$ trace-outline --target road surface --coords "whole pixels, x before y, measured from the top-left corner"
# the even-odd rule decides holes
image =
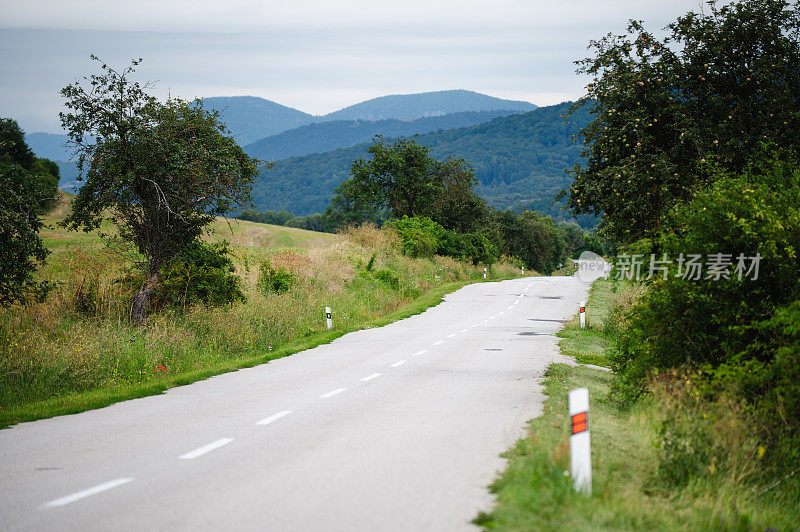
[[[526,421],[540,414],[545,399],[539,382],[548,364],[561,360],[553,334],[576,313],[580,301],[586,299],[589,284],[576,277],[532,277],[514,280],[469,285],[445,297],[445,301],[423,313],[384,327],[351,333],[329,344],[262,365],[172,389],[161,395],[123,402],[95,411],[22,424],[0,431],[0,530],[118,531],[163,530],[390,531],[443,531],[476,530],[470,521],[482,510],[490,510],[494,501],[487,488],[506,463],[498,456],[524,434]]]

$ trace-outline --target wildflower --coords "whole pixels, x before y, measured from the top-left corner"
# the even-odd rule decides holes
[[[757,452],[757,453],[759,459],[763,458],[763,457],[765,453],[765,447],[763,446],[759,446]]]

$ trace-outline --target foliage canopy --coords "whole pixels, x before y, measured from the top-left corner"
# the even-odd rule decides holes
[[[102,72],[83,79],[88,87],[76,81],[61,90],[70,112],[59,115],[77,153],[79,169],[86,181],[73,205],[73,211],[64,223],[71,228],[96,229],[106,217],[115,223],[123,240],[132,243],[145,259],[145,283],[133,299],[132,318],[139,323],[146,318],[149,296],[158,281],[159,270],[201,234],[202,230],[214,217],[252,204],[251,193],[258,162],[247,156],[232,139],[217,113],[204,110],[200,102],[189,103],[173,98],[163,104],[145,93],[145,87],[129,79],[140,60],[119,72],[103,63]]]
[[[630,21],[626,35],[609,35],[591,44],[596,56],[578,62],[579,72],[593,76],[587,95],[576,104],[576,108],[587,107],[594,115],[593,121],[581,131],[586,160],[573,168],[568,204],[574,213],[603,214],[603,224],[611,236],[623,243],[654,236],[663,230],[664,214],[708,184],[714,177],[708,161],[732,172],[744,170],[765,140],[787,150],[800,150],[800,35],[800,12],[796,4],[785,0],[751,0],[719,6],[709,1],[709,14],[688,13],[666,27],[667,36],[659,40],[638,21]]]

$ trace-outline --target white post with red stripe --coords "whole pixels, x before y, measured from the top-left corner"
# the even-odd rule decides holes
[[[325,309],[326,319],[327,328],[328,330],[332,329],[332,316],[330,307],[326,307]]]
[[[580,308],[579,312],[580,318],[580,327],[583,328],[585,327],[586,319],[586,311],[585,307],[586,303],[582,300],[580,303]]]
[[[592,489],[591,453],[588,413],[589,409],[589,396],[587,388],[580,388],[569,391],[569,412],[571,424],[570,449],[571,467],[571,476],[575,490],[589,494]]]

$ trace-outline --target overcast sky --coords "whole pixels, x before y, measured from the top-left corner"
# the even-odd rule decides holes
[[[162,98],[169,94],[185,98],[240,95],[258,96],[313,114],[324,114],[376,96],[453,89],[468,89],[499,97],[548,105],[579,97],[587,80],[575,75],[574,61],[586,56],[589,41],[610,32],[623,32],[628,18],[643,19],[649,29],[658,30],[684,12],[701,9],[698,0],[409,0],[385,2],[378,0],[0,0],[0,116],[15,118],[26,132],[61,132],[57,115],[63,102],[58,90],[81,76],[98,72],[88,54],[94,53],[113,66],[125,67],[132,58],[143,57],[136,79],[157,82],[152,93]]]

